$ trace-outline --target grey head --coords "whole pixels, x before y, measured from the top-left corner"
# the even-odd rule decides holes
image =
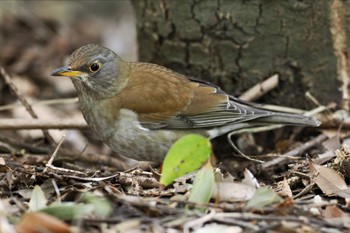
[[[52,76],[65,76],[70,77],[74,85],[78,92],[79,96],[84,95],[92,96],[99,99],[108,97],[114,95],[116,90],[118,90],[118,78],[120,75],[120,63],[124,63],[118,55],[111,50],[102,46],[95,44],[90,44],[83,46],[73,52],[68,61],[68,65],[57,69],[53,71]]]

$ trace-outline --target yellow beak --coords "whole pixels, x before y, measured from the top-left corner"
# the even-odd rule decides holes
[[[84,72],[72,70],[69,66],[63,66],[65,67],[61,67],[55,70],[51,73],[51,76],[64,76],[74,78],[82,76],[84,74],[85,74]]]

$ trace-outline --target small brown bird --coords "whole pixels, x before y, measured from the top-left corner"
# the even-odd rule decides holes
[[[81,109],[85,119],[94,132],[109,146],[119,154],[133,159],[147,161],[162,161],[172,143],[184,135],[191,133],[199,133],[211,139],[235,130],[262,125],[279,124],[309,126],[317,126],[321,123],[312,117],[269,111],[258,105],[242,101],[225,93],[218,87],[209,83],[184,76],[164,67],[155,64],[136,62],[125,62],[119,56],[109,49],[98,45],[89,44],[78,49],[71,55],[68,66],[61,67],[53,71],[52,76],[65,76],[70,77],[78,93]]]

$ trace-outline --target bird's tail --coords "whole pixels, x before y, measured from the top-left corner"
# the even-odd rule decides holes
[[[297,114],[288,113],[279,111],[274,111],[269,108],[268,105],[261,104],[244,101],[231,96],[231,100],[237,103],[242,104],[243,109],[245,107],[243,106],[249,107],[256,110],[257,112],[261,111],[261,117],[255,120],[255,123],[261,123],[266,124],[264,123],[275,124],[291,125],[308,126],[312,126],[316,127],[320,125],[322,123],[313,117]]]
[[[270,115],[265,117],[259,118],[258,122],[265,123],[282,124],[286,125],[290,125],[309,126],[318,126],[321,124],[318,120],[313,117],[301,115],[293,114],[278,112],[272,112],[274,113]]]

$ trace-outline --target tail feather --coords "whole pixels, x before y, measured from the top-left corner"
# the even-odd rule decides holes
[[[272,115],[260,118],[259,119],[258,121],[262,123],[271,123],[278,124],[291,125],[308,126],[312,126],[316,127],[320,125],[321,124],[318,120],[313,117],[306,116],[302,115],[283,113],[277,112],[275,112]]]
[[[264,106],[263,104],[259,104],[241,100],[232,96],[230,96],[230,101],[231,99],[232,103],[238,104],[243,108],[251,108],[251,110],[258,112],[256,113],[260,112],[261,115],[262,116],[253,121],[256,123],[269,123],[276,124],[291,125],[308,126],[312,126],[316,127],[320,125],[322,123],[313,117],[296,114],[286,113],[287,112],[272,111]],[[264,113],[267,115],[264,116]],[[266,114],[267,113],[271,113],[270,114]]]

